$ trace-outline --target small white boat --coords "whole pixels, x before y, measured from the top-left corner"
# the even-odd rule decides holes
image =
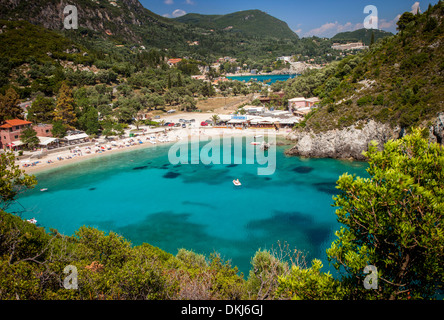
[[[47,188],[43,188],[39,190],[42,192],[48,191],[48,189]]]
[[[240,181],[239,180],[238,178],[237,180],[233,180],[233,184],[236,186],[241,186],[242,185]]]
[[[28,219],[27,222],[34,224],[38,223],[36,222],[38,221],[34,218],[30,219]]]
[[[251,142],[251,145],[255,145],[256,146],[262,144],[258,142]]]

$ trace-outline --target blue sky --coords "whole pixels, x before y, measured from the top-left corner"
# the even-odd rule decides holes
[[[331,37],[339,32],[352,31],[363,27],[364,19],[370,14],[364,14],[364,8],[368,5],[373,5],[377,7],[379,28],[387,31],[396,32],[396,22],[400,14],[414,10],[419,7],[421,11],[425,11],[430,3],[434,5],[439,0],[427,1],[401,0],[276,0],[156,0],[139,0],[144,7],[162,16],[174,17],[189,13],[212,14],[225,14],[243,10],[258,9],[286,22],[292,30],[302,37],[312,36]]]

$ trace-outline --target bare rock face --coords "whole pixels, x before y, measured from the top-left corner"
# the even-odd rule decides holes
[[[315,134],[311,132],[293,132],[287,138],[296,142],[295,146],[285,153],[289,155],[317,158],[352,159],[359,160],[366,160],[362,153],[368,150],[369,143],[376,140],[381,148],[387,140],[399,138],[403,133],[399,128],[392,128],[388,125],[378,123],[371,120],[364,125],[359,127],[354,126],[338,130],[332,130]]]
[[[364,125],[358,126],[353,126],[339,130],[332,130],[325,132],[318,133],[308,132],[292,132],[286,138],[296,143],[294,147],[286,151],[287,155],[317,158],[352,159],[361,161],[366,160],[362,153],[368,150],[369,143],[376,140],[381,150],[386,142],[392,139],[397,139],[402,138],[405,134],[405,130],[399,127],[391,128],[388,124],[383,124],[370,120]],[[439,113],[429,128],[429,141],[432,143],[436,142],[442,145],[444,142],[444,113]]]
[[[436,142],[443,144],[444,140],[444,113],[439,113],[433,126],[429,128],[430,138],[431,136],[431,141]]]

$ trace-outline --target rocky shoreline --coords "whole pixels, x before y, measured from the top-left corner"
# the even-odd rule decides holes
[[[388,140],[403,138],[405,130],[399,127],[392,128],[387,124],[382,124],[370,119],[366,124],[358,126],[356,125],[342,129],[326,131],[326,132],[315,133],[310,131],[294,131],[286,137],[296,144],[293,147],[287,150],[286,154],[292,156],[298,156],[314,158],[326,158],[343,159],[365,161],[366,159],[362,153],[368,150],[369,142],[376,141],[381,149]],[[444,113],[440,113],[429,128],[429,138],[430,142],[437,142],[443,145],[444,129]]]

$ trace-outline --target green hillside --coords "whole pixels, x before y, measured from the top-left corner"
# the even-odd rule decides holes
[[[11,59],[15,64],[29,62],[30,57],[41,62],[47,61],[51,61],[56,58],[64,60],[73,60],[82,57],[82,52],[87,51],[83,47],[76,44],[71,40],[58,33],[30,23],[26,21],[14,21],[0,20],[1,29],[0,40],[2,47],[0,51],[0,58]]]
[[[259,10],[247,10],[224,15],[204,15],[192,13],[177,18],[174,20],[184,23],[207,29],[221,30],[233,33],[241,33],[253,36],[262,37],[267,37],[285,39],[297,39],[298,37],[288,26],[285,22],[271,16],[266,13]]]
[[[438,112],[444,112],[444,51],[442,39],[444,34],[443,18],[444,14],[444,3],[440,2],[425,13],[417,15],[405,12],[398,23],[399,33],[393,37],[386,38],[378,42],[367,51],[355,56],[350,56],[323,69],[314,71],[286,83],[285,89],[289,98],[300,96],[319,96],[322,100],[322,106],[301,125],[307,130],[322,131],[342,128],[371,119],[408,129],[412,126],[425,125],[437,116]]]
[[[390,32],[384,31],[385,30],[371,29],[367,29],[363,29],[355,30],[355,31],[339,33],[330,39],[335,42],[341,42],[339,43],[348,42],[355,42],[362,41],[366,45],[370,45],[373,33],[375,42],[381,39],[392,36],[394,35]]]
[[[221,56],[246,57],[254,59],[263,58],[275,58],[281,55],[289,55],[294,53],[297,37],[288,27],[286,23],[257,10],[230,14],[220,19],[214,19],[220,23],[230,23],[211,32],[207,24],[183,23],[177,19],[169,19],[158,15],[143,7],[138,0],[116,0],[114,5],[107,0],[90,1],[86,0],[73,0],[69,3],[78,7],[79,23],[79,30],[63,30],[63,21],[60,17],[60,7],[65,4],[60,0],[39,0],[35,1],[15,0],[0,0],[1,8],[0,19],[11,20],[24,20],[32,23],[58,32],[91,50],[107,53],[117,45],[124,45],[129,48],[142,45],[148,49],[158,49],[168,53],[172,57],[186,56],[210,62]],[[227,30],[222,29],[229,26],[234,28]],[[199,44],[191,46],[195,41]],[[232,36],[236,31],[236,37]]]

